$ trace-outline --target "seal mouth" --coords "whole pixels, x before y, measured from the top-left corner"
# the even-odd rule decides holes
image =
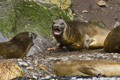
[[[61,34],[61,30],[59,28],[55,28],[54,31],[55,36],[56,35],[60,35]]]

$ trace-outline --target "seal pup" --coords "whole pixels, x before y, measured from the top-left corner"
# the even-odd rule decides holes
[[[1,42],[0,43],[0,57],[1,55],[4,59],[11,58],[21,58],[25,56],[29,50],[33,45],[34,44],[33,41],[37,36],[37,34],[30,32],[22,32],[18,34],[10,40],[9,41]]]
[[[100,74],[101,75],[111,76],[120,75],[120,63],[118,62],[109,61],[105,60],[77,60],[79,61],[75,60],[57,60],[53,62],[53,66],[52,67],[53,70],[56,75],[56,76],[60,76],[73,75],[80,75],[87,76],[92,75],[90,76],[95,76]]]
[[[83,22],[71,21],[65,21],[61,19],[54,21],[52,25],[52,31],[55,38],[60,44],[60,47],[63,47],[64,46],[70,50],[74,50],[89,49],[99,48],[103,47],[103,44],[106,37],[109,32],[109,30],[104,29],[92,24]]]
[[[120,25],[111,30],[107,37],[106,38],[104,44],[104,50],[108,52],[119,52],[120,54],[120,37],[119,39],[120,35]]]

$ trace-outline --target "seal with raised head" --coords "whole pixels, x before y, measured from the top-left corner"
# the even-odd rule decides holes
[[[106,38],[104,44],[104,50],[108,52],[120,52],[120,37],[119,39],[120,35],[120,25],[111,30],[107,37]]]
[[[33,43],[34,45],[33,40],[36,38],[37,34],[30,32],[22,32],[18,34],[10,40],[9,41],[1,42],[0,43],[0,57],[1,55],[4,59],[9,58],[20,58],[25,56],[29,50],[33,45]]]
[[[90,75],[94,76],[99,74],[102,75],[111,76],[120,75],[120,63],[118,62],[111,61],[105,60],[57,60],[53,62],[53,64],[52,68],[55,74],[58,76],[74,75],[81,75],[86,76]]]
[[[109,32],[109,30],[101,28],[95,25],[88,23],[83,22],[71,21],[65,21],[61,19],[54,21],[52,25],[52,31],[55,38],[61,45],[62,46],[64,46],[70,50],[74,50],[89,49],[99,48],[103,47],[103,44],[106,37]]]

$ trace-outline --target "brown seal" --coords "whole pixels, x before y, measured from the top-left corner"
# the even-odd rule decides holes
[[[94,76],[99,74],[102,75],[111,76],[120,75],[120,63],[118,62],[109,61],[105,60],[83,60],[79,61],[75,60],[57,60],[53,62],[53,67],[52,67],[55,74],[58,76],[74,75],[81,75],[86,76],[90,75]]]
[[[35,33],[29,32],[22,32],[18,34],[10,40],[5,42],[0,42],[0,56],[3,56],[4,59],[9,58],[20,58],[26,55],[26,54],[33,45],[33,39],[35,39],[37,35]]]
[[[120,35],[120,25],[116,27],[112,30],[110,32],[106,38],[104,44],[104,50],[108,52],[120,52],[120,37],[119,39]]]
[[[66,47],[71,50],[79,50],[88,48],[91,49],[95,48],[99,48],[103,47],[103,44],[106,37],[109,32],[109,30],[104,29],[92,24],[83,22],[71,21],[67,22],[69,21],[65,21],[61,19],[54,21],[52,25],[52,31],[55,38],[61,45]]]

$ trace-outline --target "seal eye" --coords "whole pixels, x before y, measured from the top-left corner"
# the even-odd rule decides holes
[[[55,24],[55,22],[52,23]]]
[[[64,25],[63,21],[62,23],[61,21],[60,25]]]

